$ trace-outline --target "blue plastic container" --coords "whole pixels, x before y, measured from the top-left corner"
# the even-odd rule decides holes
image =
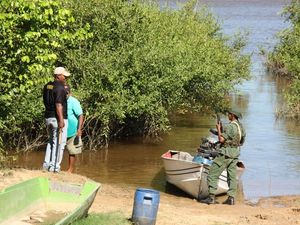
[[[194,157],[192,161],[193,162],[200,164],[204,163],[203,162],[203,158],[204,159],[202,156],[198,155],[194,156]]]
[[[155,225],[158,209],[160,198],[160,194],[158,191],[150,189],[138,188],[137,187],[135,194],[133,210],[132,217],[132,221],[133,221],[135,225]]]
[[[212,164],[213,161],[209,159],[205,158],[203,160],[203,164],[209,165],[213,165]]]

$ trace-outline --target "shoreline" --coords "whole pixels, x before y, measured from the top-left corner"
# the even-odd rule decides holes
[[[202,204],[191,198],[182,197],[166,193],[160,192],[160,201],[156,225],[182,225],[180,224],[194,225],[205,224],[210,225],[237,224],[235,225],[248,224],[254,224],[252,225],[263,224],[268,225],[289,223],[300,225],[300,195],[266,197],[260,198],[258,202],[254,204],[248,202],[238,201],[236,205],[232,206],[219,204],[213,205],[208,205]],[[134,200],[135,188],[127,185],[102,184],[101,188],[98,193],[92,206],[88,213],[97,213],[120,212],[129,219],[132,213]],[[57,173],[51,173],[38,170],[16,169],[2,169],[0,172],[0,190],[9,186],[37,176],[47,177],[51,179],[68,182],[81,183],[92,179],[79,175],[65,172]]]

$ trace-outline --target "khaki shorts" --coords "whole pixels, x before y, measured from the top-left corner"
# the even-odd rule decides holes
[[[77,136],[74,136],[70,138],[67,141],[67,143],[66,147],[69,152],[69,154],[74,155],[82,153],[82,148],[83,144],[80,136],[79,138],[79,142],[75,146],[74,141],[76,137]]]

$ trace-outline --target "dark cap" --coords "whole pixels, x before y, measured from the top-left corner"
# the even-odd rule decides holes
[[[241,119],[242,118],[242,114],[236,110],[232,109],[228,109],[230,110],[227,110],[227,112],[232,114],[236,116],[237,118]]]

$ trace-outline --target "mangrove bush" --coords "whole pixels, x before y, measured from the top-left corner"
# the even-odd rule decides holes
[[[225,97],[238,84],[249,77],[249,57],[241,54],[244,43],[240,38],[230,39],[224,36],[216,18],[206,9],[194,10],[195,1],[191,1],[179,10],[173,10],[154,4],[141,1],[107,0],[71,0],[67,1],[57,0],[22,0],[16,1],[2,0],[1,5],[1,21],[0,48],[2,60],[0,66],[0,86],[1,90],[0,105],[0,136],[12,147],[24,144],[24,139],[31,143],[43,134],[43,110],[41,94],[42,87],[51,77],[54,66],[66,66],[73,75],[69,81],[74,94],[82,103],[85,116],[85,139],[90,148],[102,145],[107,145],[112,137],[134,135],[141,135],[153,139],[169,129],[169,115],[179,110],[204,111],[227,107]]]
[[[285,97],[287,104],[287,110],[285,110],[286,115],[295,117],[299,117],[300,109],[300,0],[293,0],[284,10],[284,15],[290,24],[288,28],[280,32],[279,37],[279,43],[275,46],[274,51],[269,54],[268,59],[268,65],[269,69],[273,71],[277,74],[285,77],[291,80],[290,86],[287,89],[285,93]]]
[[[74,73],[73,87],[79,92],[87,115],[87,123],[86,130],[92,140],[97,141],[103,140],[107,142],[112,135],[122,135],[139,134],[152,138],[159,137],[160,133],[166,131],[169,125],[168,115],[182,109],[197,111],[224,107],[224,95],[233,90],[234,86],[249,76],[249,58],[240,54],[243,43],[239,37],[229,44],[229,40],[222,35],[220,26],[212,14],[206,9],[194,12],[194,0],[181,9],[176,11],[165,8],[161,10],[158,5],[133,1],[109,0],[74,0],[68,2],[67,7],[71,9],[79,20],[90,24],[93,36],[85,48],[69,50],[67,55],[66,64],[72,68]]]
[[[16,1],[2,0],[0,3],[0,21],[1,25],[0,40],[0,93],[0,148],[21,146],[22,148],[26,148],[38,141],[41,133],[43,122],[43,107],[41,97],[42,86],[48,81],[52,79],[52,71],[58,59],[62,57],[66,48],[70,49],[74,47],[78,48],[80,41],[84,40],[88,34],[84,29],[85,26],[77,30],[72,30],[71,24],[76,22],[70,11],[62,7],[60,1],[46,0],[20,0]]]

